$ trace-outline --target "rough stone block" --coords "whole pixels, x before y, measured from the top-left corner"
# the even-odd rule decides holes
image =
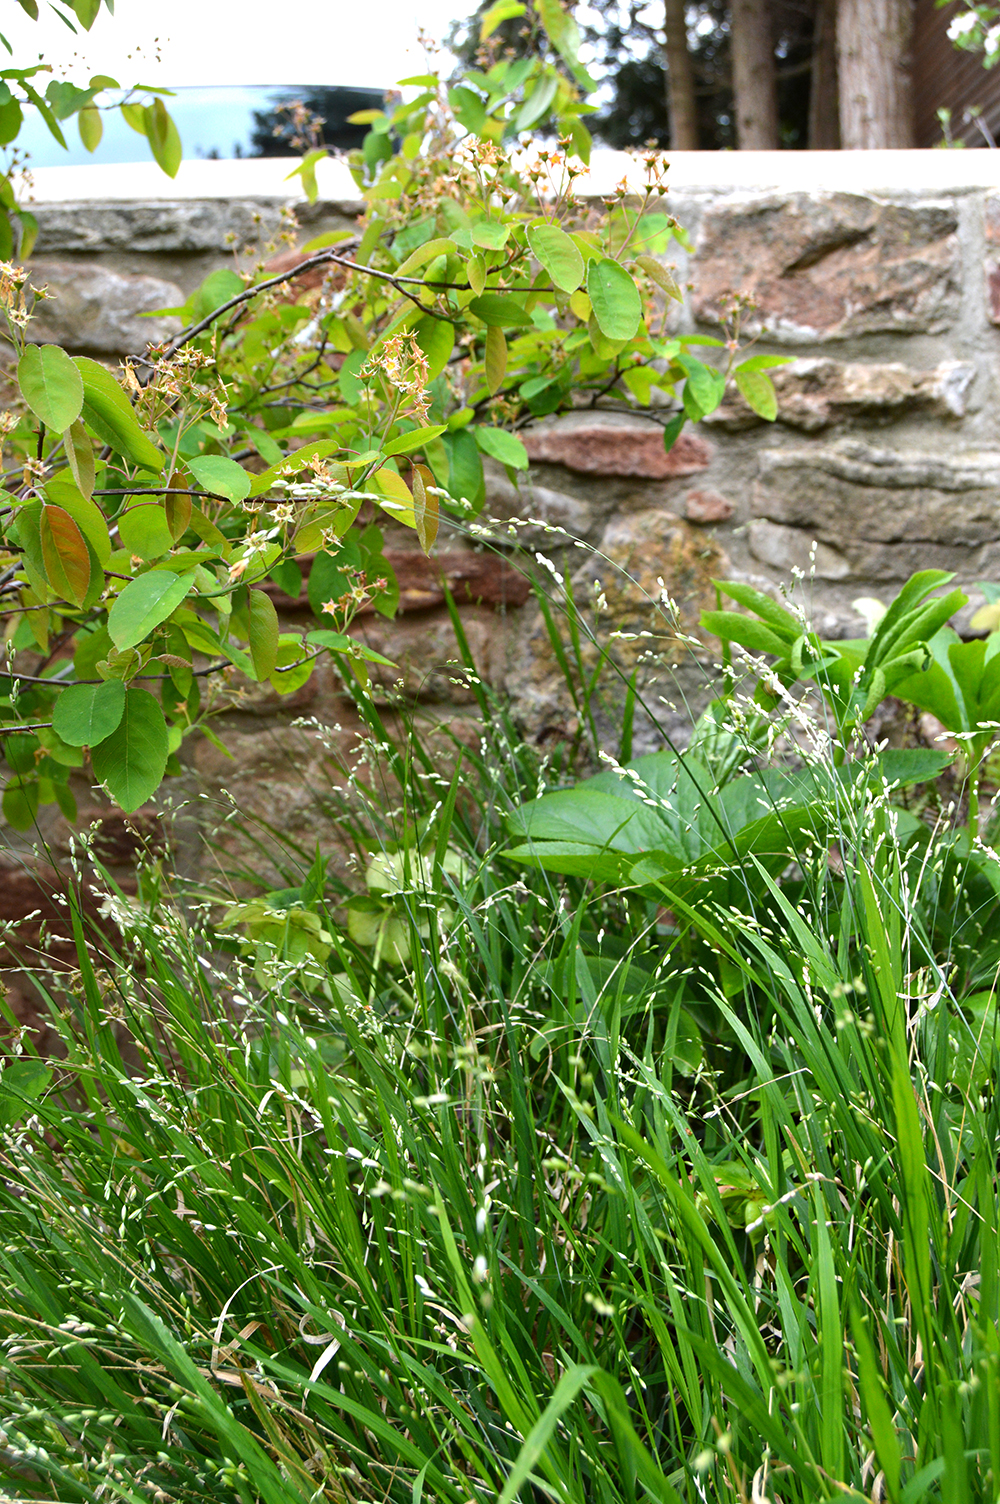
[[[787,575],[794,569],[800,570],[806,575],[828,580],[839,580],[851,575],[851,565],[842,553],[826,544],[811,539],[805,529],[780,525],[760,518],[749,525],[748,534],[750,551],[757,560],[778,569]]]
[[[993,324],[1000,325],[1000,194],[993,193],[986,196],[984,204],[984,234],[987,250],[984,263],[986,283],[986,294],[987,316]]]
[[[1000,452],[968,453],[950,456],[878,449],[846,439],[837,444],[798,449],[764,450],[760,456],[760,475],[753,492],[752,513],[780,530],[753,533],[750,544],[758,557],[777,568],[802,567],[792,536],[796,534],[806,550],[814,539],[846,558],[851,577],[875,581],[904,579],[916,570],[934,567],[953,569],[972,579],[989,568],[1000,532]],[[839,573],[825,573],[827,579],[841,578]]]
[[[664,449],[662,427],[646,419],[598,411],[569,413],[525,431],[521,434],[531,460],[560,464],[577,472],[611,476],[629,476],[664,479],[696,473],[709,465],[713,452],[711,445],[702,437],[684,431],[669,452]]]
[[[688,492],[684,504],[684,516],[686,520],[697,525],[707,525],[727,522],[732,518],[735,509],[733,503],[720,492],[709,489],[695,489]]]
[[[57,343],[72,351],[84,351],[107,355],[141,354],[148,344],[167,341],[181,329],[181,320],[175,317],[145,318],[140,315],[168,307],[181,306],[185,295],[175,283],[148,276],[115,272],[108,269],[53,261],[33,261],[30,268],[32,285],[37,288],[47,287],[52,297],[36,304],[36,313],[28,329],[28,338],[37,343]]]
[[[40,227],[34,251],[42,257],[68,253],[121,251],[155,253],[217,252],[231,255],[233,249],[273,238],[282,228],[280,205],[268,200],[189,200],[74,202],[40,204],[35,211]]]
[[[776,342],[795,345],[884,332],[913,333],[941,332],[951,326],[958,308],[960,257],[955,209],[944,203],[900,205],[848,193],[797,193],[718,203],[706,211],[692,268],[694,312],[701,321],[717,324],[724,320],[734,295],[747,295],[756,303],[743,322],[745,332],[765,333]]]
[[[805,357],[770,372],[778,401],[777,422],[810,433],[850,420],[881,424],[918,412],[941,419],[965,416],[967,393],[977,372],[969,361],[946,360],[931,370],[912,370],[900,363],[841,362],[825,357]],[[729,390],[722,405],[705,420],[706,424],[735,432],[764,423],[736,390]]]

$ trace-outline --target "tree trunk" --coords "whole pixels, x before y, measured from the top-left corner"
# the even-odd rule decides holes
[[[837,31],[836,0],[817,0],[815,18],[808,126],[808,148],[815,150],[838,150],[840,145],[838,87],[837,70]]]
[[[772,24],[769,0],[733,0],[731,11],[731,42],[737,145],[739,150],[773,150],[778,148],[779,140]]]
[[[837,17],[837,41],[841,138],[843,149],[911,148],[913,144],[913,127],[909,53],[912,28],[912,0],[840,0]]]
[[[693,71],[688,47],[684,0],[665,0],[665,49],[667,100],[670,134],[670,146],[672,150],[698,150],[698,136]]]

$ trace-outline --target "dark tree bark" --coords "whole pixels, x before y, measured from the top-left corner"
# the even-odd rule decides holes
[[[773,32],[769,0],[733,0],[731,11],[731,45],[737,143],[739,150],[773,150],[779,147],[779,139]]]
[[[665,42],[666,86],[671,150],[697,150],[698,137],[693,70],[688,46],[685,12],[685,0],[665,0]]]
[[[913,0],[839,0],[837,19],[837,41],[841,142],[844,149],[910,148],[913,144],[913,127],[909,53],[912,29]]]
[[[808,147],[814,150],[835,150],[840,148],[839,111],[836,38],[837,34],[836,0],[817,0],[815,16],[808,127]]]

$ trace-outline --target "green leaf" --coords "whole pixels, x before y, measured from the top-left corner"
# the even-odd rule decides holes
[[[78,126],[80,138],[84,147],[88,152],[93,153],[99,145],[103,135],[103,123],[100,110],[91,105],[80,110],[78,116]]]
[[[249,593],[247,606],[250,656],[258,681],[266,680],[274,670],[277,662],[279,631],[277,614],[273,603],[263,590],[251,589]]]
[[[558,227],[540,219],[527,228],[527,237],[532,253],[551,278],[555,286],[567,292],[573,292],[581,286],[585,273],[585,262],[579,250],[569,235]]]
[[[487,389],[490,395],[495,395],[502,385],[507,366],[508,352],[506,338],[502,329],[495,325],[489,325],[486,332],[484,367]]]
[[[590,262],[587,274],[587,291],[598,327],[606,338],[613,341],[627,341],[633,338],[638,330],[642,314],[641,298],[633,278],[619,263],[605,257]]]
[[[747,403],[758,415],[768,421],[773,421],[777,418],[778,407],[776,394],[773,383],[763,370],[748,369],[748,362],[736,367],[734,374],[737,387]]]
[[[687,414],[682,411],[669,421],[664,428],[663,436],[664,450],[669,452],[679,437],[687,420]]]
[[[686,377],[684,395],[685,409],[689,404],[689,399],[693,400],[694,410],[688,413],[695,421],[715,410],[721,401],[725,390],[725,378],[723,373],[686,354],[675,356],[676,363],[684,370]]]
[[[324,629],[309,633],[306,640],[310,645],[327,649],[331,651],[345,653],[353,657],[359,656],[365,660],[393,668],[398,667],[395,663],[376,651],[367,647],[364,643],[345,634]]]
[[[17,378],[24,399],[32,411],[47,428],[61,434],[71,426],[80,415],[84,400],[84,386],[79,371],[65,351],[56,344],[27,345],[18,363]]]
[[[161,500],[146,498],[132,498],[118,519],[118,530],[121,543],[131,554],[148,562],[159,558],[170,550],[174,540],[167,519],[165,507]]]
[[[477,222],[471,226],[471,238],[474,244],[486,249],[500,250],[506,245],[510,234],[510,226],[493,220],[485,219]]]
[[[96,685],[84,684],[70,686],[61,693],[55,704],[53,712],[53,728],[62,741],[73,747],[93,746],[103,741],[114,732],[121,720],[125,705],[126,691],[124,683],[119,680],[110,680]]]
[[[434,426],[418,428],[403,434],[385,444],[382,451],[386,456],[405,455],[424,448],[425,444],[446,431],[447,425]]]
[[[242,466],[228,457],[211,455],[193,458],[187,461],[187,466],[198,485],[214,495],[220,496],[232,502],[241,501],[250,494],[253,478]]]
[[[527,130],[534,125],[547,113],[557,94],[560,80],[554,69],[542,74],[532,91],[524,101],[514,119],[513,126],[515,133]]]
[[[647,255],[636,256],[636,265],[663,291],[672,299],[679,302],[683,302],[683,294],[670,269],[655,257]]]
[[[164,466],[165,456],[141,428],[125,392],[109,370],[87,357],[76,357],[73,362],[81,376],[84,390],[82,411],[84,419],[102,441],[116,453],[144,469],[159,473]]]
[[[520,327],[532,325],[532,319],[525,310],[522,303],[512,296],[495,293],[485,293],[469,302],[469,310],[485,324],[501,327]]]
[[[81,495],[89,500],[94,490],[96,472],[93,445],[82,421],[75,421],[63,434],[64,447],[72,474]]]
[[[5,1061],[0,1072],[0,1127],[8,1129],[26,1115],[42,1095],[52,1079],[52,1072],[41,1060],[30,1057]]]
[[[414,465],[412,476],[412,484],[414,523],[420,544],[425,554],[429,554],[438,533],[440,517],[439,501],[431,471],[424,465]]]
[[[432,382],[443,372],[454,349],[455,328],[449,321],[431,316],[427,316],[419,321],[414,327],[414,334],[418,344],[428,359],[428,381]]]
[[[152,104],[143,109],[143,126],[155,160],[168,177],[176,177],[182,158],[182,145],[177,128],[160,98],[156,98]]]
[[[470,430],[474,437],[479,448],[484,452],[505,465],[522,470],[528,468],[529,460],[524,444],[515,435],[502,428],[478,426]]]
[[[195,580],[195,572],[179,576],[169,570],[154,570],[139,576],[126,585],[112,605],[108,617],[108,631],[116,647],[121,651],[139,644],[162,622],[167,619],[188,594]]]
[[[485,42],[502,22],[525,15],[526,7],[520,0],[495,0],[494,4],[483,14],[480,24],[480,42]]]
[[[37,813],[39,804],[39,783],[37,778],[15,777],[8,782],[3,792],[2,809],[4,817],[10,826],[15,830],[23,832],[32,829]]]
[[[130,814],[150,798],[162,781],[169,752],[167,729],[160,703],[147,690],[133,686],[127,689],[121,719],[115,730],[103,741],[91,748],[91,762],[95,775],[122,810]]]

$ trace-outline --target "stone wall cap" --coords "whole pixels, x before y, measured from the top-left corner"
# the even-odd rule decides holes
[[[275,157],[232,160],[184,159],[174,179],[168,177],[151,161],[120,164],[91,163],[78,166],[56,166],[33,169],[30,197],[37,203],[129,201],[161,201],[254,199],[293,203],[304,202],[300,179],[288,176],[297,164],[296,159]],[[317,164],[317,182],[321,199],[338,205],[343,212],[360,213],[365,207],[345,162],[329,157]],[[23,188],[18,189],[22,197],[30,196]]]
[[[669,164],[668,183],[674,191],[814,191],[883,192],[895,197],[933,192],[960,193],[1000,186],[1000,153],[983,148],[960,151],[924,150],[845,151],[710,151],[665,153]],[[291,158],[250,158],[234,160],[185,159],[174,179],[167,178],[153,162],[44,167],[33,170],[32,197],[39,204],[73,201],[221,199],[244,198],[302,202],[300,180],[287,176],[297,163]],[[588,173],[577,180],[575,192],[583,198],[606,197],[623,177],[638,189],[646,181],[642,163],[627,153],[597,147]],[[320,196],[348,212],[360,213],[364,206],[345,162],[330,157],[316,165]]]

